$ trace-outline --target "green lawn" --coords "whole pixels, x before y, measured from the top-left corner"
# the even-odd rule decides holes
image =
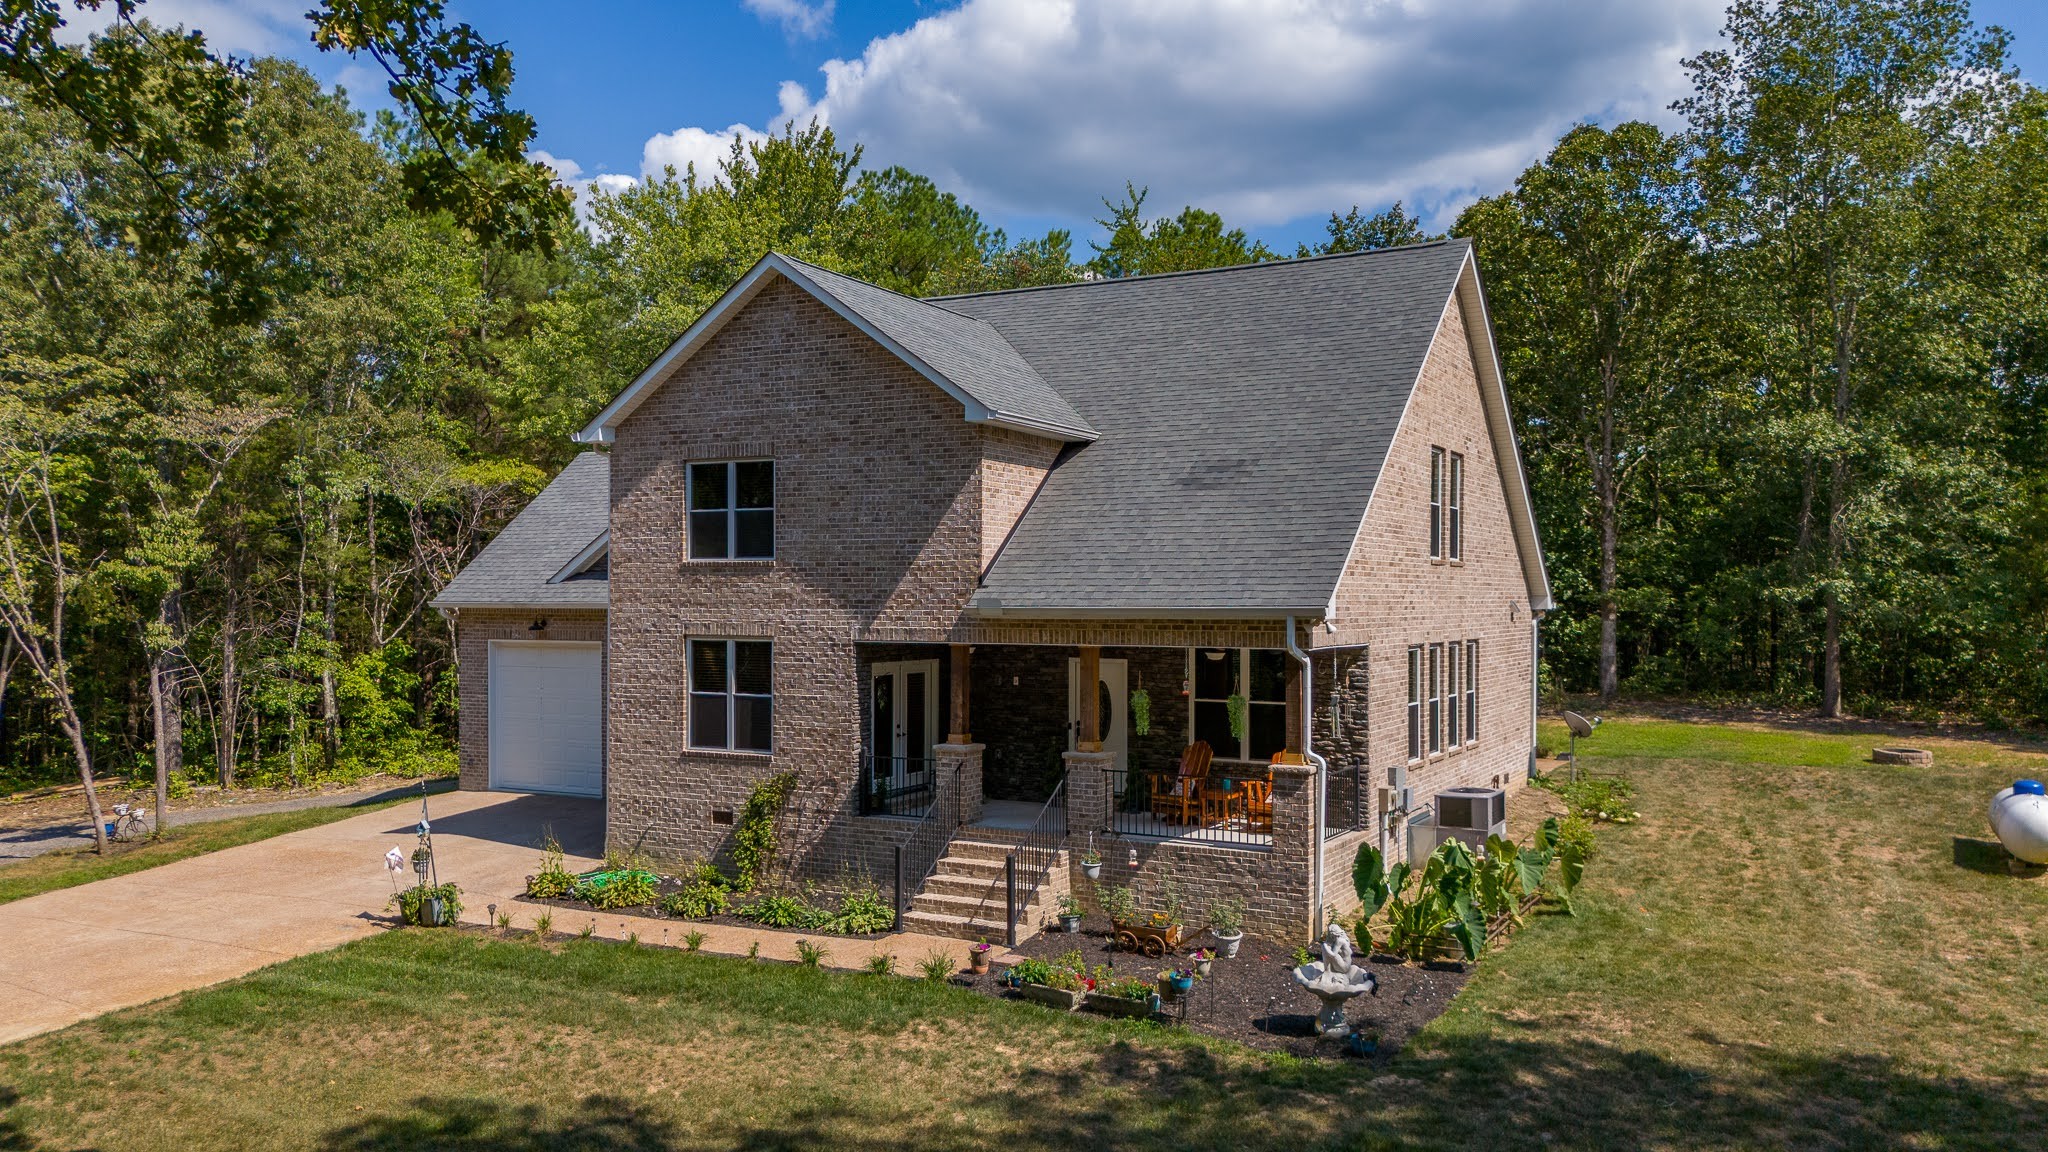
[[[1605,831],[1573,918],[1547,914],[1484,962],[1462,996],[1388,1071],[1299,1063],[1150,1027],[1077,1018],[893,978],[827,973],[592,942],[552,946],[410,930],[276,966],[231,984],[0,1049],[0,1149],[242,1147],[347,1149],[1012,1148],[2048,1148],[2048,1092],[2038,1081],[2048,1042],[2048,883],[1957,864],[1957,837],[1980,838],[1989,791],[2017,773],[2043,773],[2042,758],[1987,747],[1915,770],[1831,760],[1795,741],[1730,758],[1750,737],[1695,728],[1714,756],[1611,755],[1600,765],[1634,777],[1642,822]]]
[[[415,799],[408,797],[385,801],[245,816],[169,828],[162,837],[133,844],[115,844],[105,857],[90,848],[52,852],[0,867],[0,904],[55,890],[143,870],[195,856],[317,826]]]

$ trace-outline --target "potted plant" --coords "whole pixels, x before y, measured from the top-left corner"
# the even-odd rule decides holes
[[[984,938],[978,941],[970,947],[969,960],[969,969],[972,974],[979,975],[986,973],[989,965],[989,954],[991,947]]]
[[[1069,934],[1080,933],[1083,911],[1079,903],[1071,894],[1063,894],[1058,900],[1058,918],[1062,931]]]
[[[1079,857],[1084,876],[1091,881],[1100,879],[1102,867],[1102,861],[1100,855],[1091,848],[1083,851]]]
[[[1093,987],[1084,998],[1084,1006],[1090,1010],[1109,1015],[1125,1017],[1145,1017],[1155,1010],[1158,998],[1150,986],[1138,977],[1116,977],[1105,968],[1098,968]]]
[[[438,885],[417,885],[403,890],[392,897],[391,902],[397,905],[404,923],[417,926],[438,927],[455,923],[462,910],[459,887],[452,882]]]
[[[1194,968],[1175,968],[1162,973],[1162,978],[1166,985],[1172,989],[1176,996],[1190,991],[1194,982],[1196,974]]]
[[[1212,933],[1224,958],[1236,958],[1242,939],[1243,920],[1246,908],[1244,899],[1232,896],[1219,900],[1210,908],[1209,921]]]
[[[1214,951],[1206,948],[1199,948],[1191,955],[1195,965],[1195,970],[1199,976],[1206,978],[1211,974],[1212,966],[1215,955]]]

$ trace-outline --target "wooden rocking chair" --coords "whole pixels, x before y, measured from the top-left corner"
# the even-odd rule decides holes
[[[1149,773],[1153,816],[1162,820],[1186,824],[1199,822],[1204,816],[1204,794],[1208,784],[1207,777],[1213,757],[1212,749],[1205,741],[1196,741],[1184,750],[1177,771],[1173,773]]]

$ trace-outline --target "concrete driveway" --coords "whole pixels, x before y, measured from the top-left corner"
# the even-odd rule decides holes
[[[411,852],[418,805],[398,806],[131,874],[0,905],[0,1044],[237,976],[269,964],[333,947],[382,930],[392,886],[382,858],[392,846]],[[488,903],[510,906],[537,865],[543,828],[551,830],[568,854],[572,871],[595,866],[602,850],[602,803],[593,799],[460,791],[431,798],[440,879],[463,888],[466,920],[484,923]]]

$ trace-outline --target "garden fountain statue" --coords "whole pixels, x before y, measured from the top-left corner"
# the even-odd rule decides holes
[[[1323,959],[1320,963],[1310,962],[1295,969],[1293,975],[1295,982],[1320,999],[1323,1006],[1316,1019],[1317,1031],[1326,1036],[1342,1036],[1351,1030],[1344,1013],[1349,999],[1365,993],[1377,994],[1377,977],[1354,964],[1352,942],[1342,927],[1332,922],[1325,931],[1320,947]]]

